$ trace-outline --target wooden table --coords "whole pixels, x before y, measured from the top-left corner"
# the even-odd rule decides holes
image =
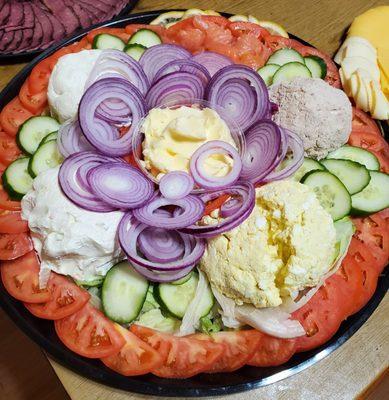
[[[284,380],[276,384],[248,392],[224,397],[230,399],[269,399],[305,400],[334,399],[345,400],[357,398],[377,379],[382,377],[388,366],[389,342],[389,296],[387,295],[382,303],[361,329],[339,349],[315,365],[295,376]],[[141,0],[133,12],[170,8],[192,8],[213,9],[234,13],[254,15],[260,19],[266,19],[278,22],[288,30],[332,55],[339,46],[342,35],[355,16],[372,7],[388,3],[388,1],[370,0],[240,0],[233,1],[208,0]],[[150,399],[150,397],[127,393],[111,389],[81,377],[54,362],[50,361],[54,369],[72,400],[99,400]],[[23,65],[0,66],[0,90],[21,69]],[[2,391],[11,379],[1,372],[4,367],[0,360],[0,393],[8,393],[9,400],[40,398],[33,394],[18,396],[10,392]],[[380,399],[389,398],[388,387],[380,385],[380,393],[368,398]],[[64,394],[51,388],[51,394],[44,398],[60,400],[64,398]],[[45,383],[47,375],[40,378]],[[26,349],[19,349],[22,354]]]

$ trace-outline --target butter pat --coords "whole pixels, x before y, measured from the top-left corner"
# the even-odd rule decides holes
[[[207,108],[201,109],[183,106],[175,109],[163,108],[156,108],[151,110],[145,119],[141,128],[145,136],[143,144],[143,155],[145,167],[156,175],[176,171],[182,171],[189,172],[189,164],[191,156],[203,144],[212,140],[222,140],[237,148],[226,122],[214,110]],[[205,167],[208,173],[217,176],[225,176],[232,167],[232,159],[224,155],[214,155],[206,160]]]

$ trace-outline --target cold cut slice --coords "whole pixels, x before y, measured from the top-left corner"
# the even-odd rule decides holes
[[[7,1],[0,9],[0,26],[2,26],[6,24],[8,20],[10,12],[10,5]]]
[[[35,14],[33,12],[30,2],[23,2],[24,22],[24,26],[22,40],[18,48],[15,52],[20,52],[24,51],[29,48],[30,45],[32,40],[34,29]]]
[[[23,9],[22,3],[14,2],[12,2],[11,5],[9,14],[7,22],[4,24],[0,25],[0,29],[4,29],[5,31],[10,30],[20,29],[22,22],[24,18]]]

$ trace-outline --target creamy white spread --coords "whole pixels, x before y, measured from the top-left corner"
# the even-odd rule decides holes
[[[58,182],[59,167],[42,172],[33,182],[33,187],[24,197],[22,201],[22,218],[28,221],[34,246],[41,260],[41,283],[47,275],[47,271],[51,270],[64,275],[69,275],[78,280],[87,281],[92,280],[100,276],[104,276],[111,266],[123,257],[117,238],[117,227],[124,213],[118,211],[106,213],[91,212],[81,208],[72,203],[63,193]]]

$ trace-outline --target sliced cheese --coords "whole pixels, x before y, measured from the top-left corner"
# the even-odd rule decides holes
[[[358,107],[362,109],[363,111],[368,112],[370,108],[370,104],[369,101],[371,97],[370,90],[370,86],[368,81],[364,80],[358,72],[356,72],[355,75],[357,79],[357,89],[356,94],[354,97],[356,103]]]
[[[336,54],[334,59],[336,63],[340,65],[342,61],[345,57],[345,52],[347,47],[354,46],[365,46],[363,47],[367,49],[364,51],[369,51],[370,54],[375,56],[375,58],[377,54],[376,50],[368,40],[362,37],[356,36],[349,36],[343,43]],[[372,57],[368,56],[370,57],[365,57],[370,59]]]
[[[343,59],[341,65],[345,72],[348,79],[350,78],[351,74],[359,68],[365,69],[371,76],[375,81],[379,82],[380,78],[380,71],[378,65],[370,60],[360,56],[356,57],[347,57]]]
[[[374,81],[370,81],[370,87],[372,92],[373,102],[373,106],[370,111],[373,118],[383,120],[389,119],[389,105],[387,100],[381,89],[380,85]]]
[[[377,52],[364,44],[360,43],[350,43],[349,45],[345,47],[344,52],[344,58],[353,57],[358,57],[360,56],[365,58],[371,61],[372,63],[377,64]]]

